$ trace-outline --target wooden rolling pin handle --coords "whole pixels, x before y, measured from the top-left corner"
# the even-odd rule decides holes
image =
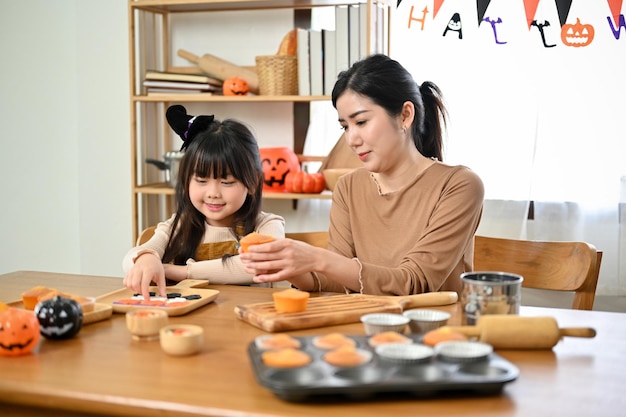
[[[469,338],[479,338],[482,333],[482,329],[477,326],[444,326],[439,329],[443,330],[447,330],[465,335]]]
[[[586,338],[592,338],[596,336],[596,331],[592,328],[559,328],[559,336],[579,337]]]
[[[453,304],[458,301],[458,294],[453,291],[442,291],[438,292],[432,292],[417,294],[406,296],[398,296],[400,304],[403,310],[420,307],[431,306],[440,306]]]
[[[200,58],[196,55],[192,53],[182,49],[179,49],[177,53],[179,56],[189,61],[194,63],[198,63]]]

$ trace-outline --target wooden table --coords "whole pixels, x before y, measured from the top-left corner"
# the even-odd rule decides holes
[[[556,318],[560,327],[586,326],[596,328],[598,335],[593,339],[566,338],[550,351],[499,350],[498,354],[520,367],[520,378],[506,385],[502,393],[494,396],[460,396],[432,398],[404,397],[370,401],[342,401],[319,403],[293,403],[282,401],[256,381],[246,353],[248,343],[265,332],[238,319],[233,312],[235,305],[269,301],[272,289],[230,286],[210,286],[221,292],[214,302],[184,316],[170,318],[172,323],[200,324],[205,330],[205,347],[198,355],[187,357],[171,357],[162,352],[157,342],[135,342],[126,328],[123,314],[116,314],[110,319],[85,326],[75,338],[65,341],[42,340],[38,353],[19,357],[0,357],[0,415],[59,416],[113,415],[126,416],[346,416],[471,416],[617,416],[626,414],[625,374],[626,334],[626,314],[616,313],[523,307],[520,314],[527,316],[548,315]],[[44,285],[86,296],[98,296],[121,288],[121,278],[31,272],[15,272],[0,276],[0,301],[9,302],[19,300],[21,292],[36,285]],[[360,323],[329,328],[305,330],[289,333],[298,336],[319,334],[337,330],[349,334],[364,334]],[[451,324],[460,324],[459,305],[440,307],[453,313]]]

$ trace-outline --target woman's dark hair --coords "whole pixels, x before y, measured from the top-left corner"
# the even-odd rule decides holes
[[[355,63],[350,69],[340,73],[332,92],[332,104],[336,108],[337,99],[347,90],[351,90],[370,99],[376,104],[384,108],[390,116],[394,117],[400,114],[404,103],[408,101],[413,103],[415,110],[415,117],[411,127],[412,135],[415,145],[421,154],[427,157],[434,157],[441,161],[443,160],[443,132],[447,118],[447,111],[445,107],[440,89],[434,83],[427,81],[418,86],[411,75],[401,64],[385,55],[381,54],[375,54]]]
[[[230,174],[243,183],[249,192],[243,205],[235,214],[231,229],[236,239],[255,230],[257,218],[261,210],[263,175],[258,144],[250,130],[240,122],[230,119],[221,122],[210,116],[200,116],[191,119],[184,136],[186,150],[180,164],[176,189],[177,209],[172,226],[172,233],[162,261],[183,265],[190,258],[194,258],[196,251],[202,240],[205,232],[205,216],[194,207],[189,197],[189,184],[193,176],[208,178],[225,178]]]

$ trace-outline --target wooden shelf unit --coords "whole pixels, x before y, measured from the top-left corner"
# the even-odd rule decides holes
[[[235,97],[201,94],[142,94],[142,81],[146,68],[174,71],[181,67],[173,67],[169,50],[171,38],[169,15],[176,13],[191,13],[229,11],[244,11],[278,9],[291,9],[294,13],[294,27],[310,27],[312,9],[318,7],[363,4],[368,4],[368,22],[372,19],[370,11],[379,6],[386,9],[386,27],[383,37],[388,51],[389,45],[390,9],[392,0],[225,0],[219,1],[195,0],[128,0],[129,21],[131,136],[131,171],[133,243],[143,229],[165,219],[157,213],[172,210],[174,189],[150,176],[144,161],[146,145],[157,143],[160,148],[168,150],[169,128],[164,117],[168,105],[182,103],[224,103],[235,102],[242,105],[257,105],[261,103],[293,103],[293,142],[289,144],[297,154],[302,154],[308,126],[310,122],[310,102],[330,100],[329,96],[253,96]],[[331,199],[331,192],[315,194],[264,193],[264,199]],[[367,51],[373,51],[371,25],[367,27]]]

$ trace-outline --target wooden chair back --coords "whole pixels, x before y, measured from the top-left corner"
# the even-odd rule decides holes
[[[523,287],[536,289],[574,292],[572,309],[589,310],[593,308],[602,255],[592,244],[581,242],[533,241],[476,236],[474,252],[474,271],[499,271],[515,273],[523,276]]]
[[[136,246],[138,246],[144,243],[150,239],[154,234],[155,232],[156,226],[150,226],[142,231],[138,237],[136,242]]]
[[[302,241],[311,245],[318,247],[327,248],[328,244],[328,231],[316,231],[314,232],[296,232],[286,233],[286,238]]]

